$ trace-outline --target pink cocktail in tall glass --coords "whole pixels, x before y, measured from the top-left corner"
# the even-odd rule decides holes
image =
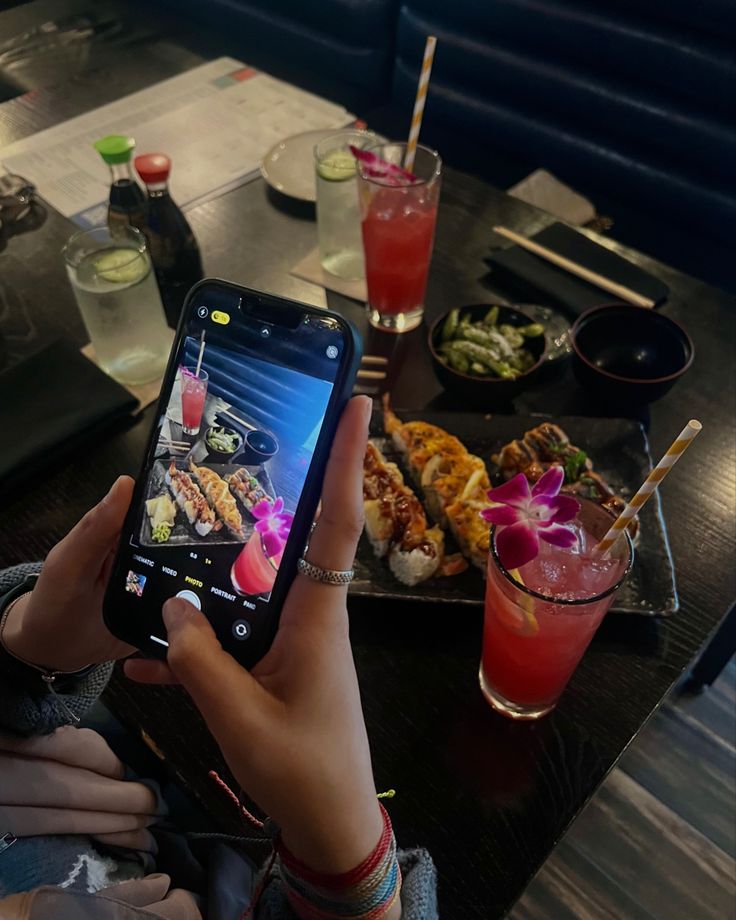
[[[258,531],[254,531],[243,549],[233,564],[231,571],[231,581],[236,590],[243,595],[258,595],[270,592],[274,584],[281,559],[283,547],[274,558],[267,555],[262,536]]]
[[[394,332],[408,331],[419,325],[422,319],[429,267],[432,253],[441,179],[441,160],[437,152],[418,146],[412,173],[417,179],[412,183],[397,184],[395,179],[372,175],[364,163],[358,163],[358,182],[368,295],[368,314],[370,323],[377,328]],[[388,162],[399,165],[404,162],[406,150],[405,144],[385,144],[369,150]]]
[[[633,547],[627,533],[605,559],[592,551],[608,530],[614,518],[594,501],[580,498],[581,508],[571,525],[578,539],[572,548],[561,548],[542,541],[537,557],[513,572],[506,571],[498,557],[493,530],[488,563],[482,660],[479,675],[481,688],[487,700],[495,709],[512,718],[536,719],[553,709],[632,565]]]
[[[198,435],[200,428],[206,399],[208,384],[208,375],[202,368],[197,373],[196,368],[182,367],[180,371],[182,414],[182,428],[184,433],[188,435]]]

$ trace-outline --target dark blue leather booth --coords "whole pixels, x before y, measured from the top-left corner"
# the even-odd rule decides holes
[[[600,212],[614,216],[613,236],[725,284],[733,267],[727,253],[736,237],[736,8],[734,0],[595,0],[452,0],[408,0],[400,6],[392,96],[408,113],[416,87],[416,68],[427,33],[439,36],[427,110],[425,139],[440,146],[448,158],[482,170],[499,185],[507,186],[534,168],[542,165],[593,199]]]
[[[398,0],[154,0],[155,4],[188,18],[196,20],[219,33],[222,39],[221,53],[228,53],[283,78],[292,80],[305,88],[320,92],[345,105],[370,105],[373,100],[385,97],[390,83],[393,65],[393,46]]]
[[[545,167],[593,199],[599,212],[614,218],[612,236],[723,286],[735,287],[731,252],[736,233],[736,0],[472,0],[155,0],[222,31],[228,52],[354,107],[377,128],[403,134],[408,126],[426,34],[439,36],[422,138],[440,149],[447,162],[469,169],[505,188],[536,167]]]

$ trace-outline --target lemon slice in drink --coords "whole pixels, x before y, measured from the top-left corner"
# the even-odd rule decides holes
[[[145,259],[135,249],[125,248],[105,250],[95,261],[94,267],[97,274],[106,281],[113,283],[125,283],[129,284],[138,281],[145,275],[147,267]]]
[[[317,163],[317,171],[319,176],[324,179],[330,181],[343,181],[348,179],[356,174],[356,161],[352,154],[348,151],[339,149],[330,152],[321,160]]]
[[[536,635],[539,631],[539,625],[534,613],[534,599],[529,595],[519,591],[520,603],[503,603],[499,609],[499,617],[509,629],[519,635],[526,636]],[[518,568],[508,570],[509,574],[515,581],[524,587],[525,583]]]

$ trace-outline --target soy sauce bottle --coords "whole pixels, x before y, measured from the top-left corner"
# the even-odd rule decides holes
[[[146,232],[168,323],[173,327],[177,325],[184,299],[191,286],[204,277],[199,248],[191,228],[183,213],[170,196],[168,185],[171,163],[169,157],[160,153],[151,153],[135,157],[135,168],[146,186],[148,194]]]
[[[131,164],[132,153],[135,147],[135,141],[132,137],[120,135],[109,135],[97,141],[93,145],[110,169],[111,181],[108,210],[108,224],[111,235],[115,237],[115,230],[120,227],[131,226],[145,232],[147,224],[146,208],[147,208],[146,196],[134,176]]]

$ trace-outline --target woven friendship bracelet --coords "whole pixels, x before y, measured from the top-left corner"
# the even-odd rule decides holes
[[[371,900],[379,907],[383,906],[395,892],[398,876],[398,865],[394,843],[385,857],[372,873],[362,878],[349,887],[344,887],[338,891],[309,885],[282,867],[282,877],[286,880],[289,887],[297,896],[305,900],[309,905],[328,917],[345,916],[344,910],[340,912],[341,906],[349,905],[353,910],[348,916],[366,916],[366,900]]]
[[[362,903],[356,902],[353,906],[342,905],[335,910],[323,911],[316,907],[312,903],[297,896],[287,886],[287,897],[292,907],[303,920],[381,920],[400,898],[401,883],[400,878],[396,886],[392,897],[387,901],[379,905],[375,909],[364,912]]]
[[[286,889],[287,898],[298,915],[306,920],[377,920],[385,916],[400,897],[401,879],[397,862],[395,857],[385,884],[378,890],[366,892],[350,892],[348,896],[339,900],[321,900],[313,889],[301,894],[293,888],[282,872],[281,877]]]
[[[292,854],[281,840],[277,848],[281,863],[288,867],[293,873],[312,885],[329,888],[337,890],[354,885],[356,881],[371,873],[382,859],[389,847],[393,838],[393,831],[389,816],[384,807],[379,801],[379,807],[383,821],[383,828],[381,837],[373,852],[358,866],[354,869],[342,874],[327,874],[318,872],[305,865]]]
[[[278,870],[291,904],[305,920],[337,920],[343,918],[354,920],[380,920],[400,896],[401,876],[396,855],[396,842],[388,815],[379,802],[384,825],[381,837],[375,849],[358,867],[345,873],[334,875],[315,872],[292,855],[281,840],[276,847],[279,859]]]

